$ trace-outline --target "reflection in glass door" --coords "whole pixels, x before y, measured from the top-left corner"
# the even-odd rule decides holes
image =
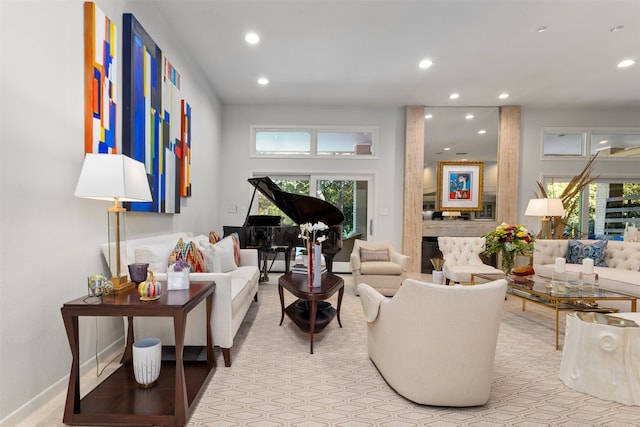
[[[334,272],[346,272],[350,271],[348,263],[355,239],[367,240],[369,232],[368,225],[369,199],[369,179],[338,179],[330,177],[318,177],[315,182],[316,192],[315,196],[328,202],[339,208],[345,216],[345,221],[342,227],[342,250],[334,257]]]

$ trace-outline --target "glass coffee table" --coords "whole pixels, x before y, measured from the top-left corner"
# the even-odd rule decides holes
[[[579,291],[577,282],[569,282],[570,286],[566,287],[564,293],[553,292],[551,286],[551,279],[535,275],[523,277],[513,276],[506,276],[502,273],[497,274],[472,274],[471,283],[479,283],[506,278],[508,283],[507,293],[522,299],[522,311],[524,311],[527,301],[555,310],[555,340],[556,350],[559,350],[559,312],[566,311],[599,312],[604,313],[619,312],[614,308],[601,307],[598,301],[606,305],[606,301],[621,300],[630,301],[631,311],[636,312],[636,298],[626,295],[600,289],[587,292]]]

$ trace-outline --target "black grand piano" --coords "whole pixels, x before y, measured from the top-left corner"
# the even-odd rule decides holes
[[[285,270],[289,271],[292,248],[303,246],[303,241],[298,237],[300,233],[299,224],[323,222],[330,228],[323,233],[328,237],[322,244],[322,252],[325,257],[328,272],[332,271],[333,258],[342,248],[342,224],[345,219],[343,214],[337,207],[323,200],[309,196],[290,193],[284,191],[268,177],[248,178],[249,183],[255,187],[248,210],[250,213],[257,189],[298,225],[294,226],[281,225],[281,217],[269,215],[247,215],[244,222],[243,226],[223,226],[224,236],[234,232],[238,233],[241,248],[258,248],[262,265],[260,282],[268,280],[268,254],[282,252],[285,257]]]

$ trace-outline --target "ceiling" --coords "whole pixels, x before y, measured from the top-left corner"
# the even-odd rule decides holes
[[[201,69],[224,104],[257,104],[381,106],[427,105],[432,106],[481,106],[520,105],[528,107],[640,107],[640,63],[625,69],[616,68],[616,64],[624,58],[640,59],[640,0],[470,0],[352,0],[348,1],[316,0],[279,1],[275,0],[163,0],[152,2],[190,57]],[[259,44],[250,47],[243,38],[248,31],[255,31],[262,38]],[[418,69],[418,61],[430,58],[434,63],[428,70]],[[270,82],[266,87],[257,84],[258,77],[267,77]],[[450,101],[449,96],[453,91],[461,93],[459,99]],[[496,96],[507,91],[511,96],[503,101]],[[614,32],[611,28],[621,25],[625,28]],[[548,27],[547,31],[536,32],[542,26]]]

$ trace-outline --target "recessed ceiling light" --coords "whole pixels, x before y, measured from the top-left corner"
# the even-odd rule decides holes
[[[617,64],[617,67],[620,68],[625,68],[634,65],[636,62],[636,60],[632,59],[625,59]]]
[[[460,95],[458,94],[460,93],[453,93],[448,97],[451,99],[458,99]]]
[[[482,129],[478,131],[478,134],[486,134],[487,131],[483,129]]]
[[[258,84],[264,86],[269,84],[269,80],[267,78],[263,77],[262,77],[257,80]]]
[[[547,26],[541,26],[536,29],[536,32],[541,33],[546,31],[550,28]]]
[[[260,39],[260,37],[254,32],[250,32],[245,35],[245,40],[248,44],[253,45],[259,43]]]
[[[617,25],[613,27],[609,30],[612,32],[614,32],[621,31],[624,27],[624,25]]]
[[[452,149],[450,147],[446,147],[442,150],[446,151],[450,151]]]
[[[603,140],[599,141],[599,144],[604,144],[608,143],[608,140]]]
[[[433,115],[431,114],[426,114],[425,116],[425,120],[426,119],[428,120],[433,118]]]
[[[432,66],[433,62],[429,59],[424,59],[420,61],[418,66],[422,69],[426,69]]]
[[[499,99],[505,99],[509,97],[509,93],[508,93],[504,92],[506,93],[502,93],[499,95]]]
[[[465,119],[470,120],[468,119],[473,119],[474,117],[474,115],[472,114],[467,114],[465,117]]]

